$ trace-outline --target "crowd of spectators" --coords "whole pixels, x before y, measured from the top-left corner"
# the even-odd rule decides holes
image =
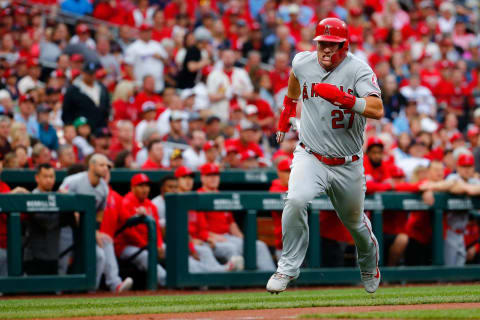
[[[433,185],[463,167],[473,167],[474,171],[460,177],[467,182],[480,173],[480,79],[480,38],[476,33],[479,24],[477,1],[341,0],[260,0],[171,0],[102,0],[91,2],[87,0],[33,0],[27,3],[2,2],[0,29],[0,158],[4,168],[34,168],[47,163],[58,169],[81,163],[93,153],[105,155],[116,168],[138,168],[149,170],[186,168],[195,171],[205,165],[216,165],[222,170],[237,168],[247,170],[266,167],[279,168],[279,172],[288,171],[283,160],[292,158],[299,135],[291,131],[279,146],[274,139],[277,120],[288,82],[291,61],[297,52],[316,49],[312,40],[316,23],[325,17],[337,17],[346,21],[349,29],[350,52],[370,65],[377,75],[386,115],[381,121],[367,121],[365,138],[367,193],[390,190],[425,192],[455,188]],[[403,229],[390,231],[394,235],[407,235],[389,240],[396,245],[389,261],[395,266],[403,253],[413,234]],[[337,231],[331,240],[324,230],[322,244],[331,251],[341,242],[343,250],[352,242]],[[90,18],[72,25],[63,23],[58,12]],[[286,191],[286,179],[282,177],[272,185],[273,191]],[[456,186],[456,192],[474,194],[476,190]],[[462,235],[468,232],[465,220],[460,229]],[[334,216],[326,212],[321,219],[327,221]],[[442,176],[437,178],[434,171],[441,166]],[[297,107],[297,117],[301,116],[301,98]],[[480,250],[478,243],[472,241],[476,252]]]

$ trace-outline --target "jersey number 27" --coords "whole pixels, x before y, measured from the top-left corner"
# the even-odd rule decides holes
[[[352,128],[355,114],[354,111],[346,109],[344,110],[340,110],[336,109],[331,111],[332,121],[332,128],[335,129],[345,128],[345,124],[343,123],[342,123],[347,113],[349,116],[347,129],[348,129]]]

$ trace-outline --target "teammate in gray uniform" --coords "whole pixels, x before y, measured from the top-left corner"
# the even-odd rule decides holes
[[[97,222],[100,223],[103,216],[103,212],[106,206],[108,191],[108,186],[104,179],[103,179],[107,173],[109,160],[103,155],[99,154],[95,154],[90,158],[88,171],[78,173],[65,178],[59,189],[60,192],[66,192],[78,194],[95,195],[95,200],[97,215]],[[96,233],[96,263],[96,289],[99,287],[102,274],[106,275],[105,276],[106,285],[113,291],[118,292],[128,291],[133,285],[133,281],[130,277],[123,280],[119,277],[119,270],[113,246],[113,239],[108,235],[97,230]],[[69,231],[64,229],[61,233],[65,233],[61,237],[60,244],[61,252],[64,248],[68,248],[72,243],[72,238],[68,234]],[[62,258],[59,262],[59,268],[63,273],[68,268],[64,264],[69,261]]]
[[[287,196],[282,216],[282,231],[283,251],[277,269],[268,282],[266,287],[269,292],[276,293],[284,291],[290,281],[297,278],[308,247],[307,207],[309,202],[321,193],[327,193],[340,219],[349,231],[355,241],[362,281],[367,292],[372,293],[376,291],[380,282],[380,272],[378,266],[378,246],[377,241],[371,230],[371,223],[364,213],[364,196],[366,188],[362,157],[362,151],[366,118],[379,119],[383,117],[383,106],[375,74],[369,66],[348,52],[348,31],[345,22],[335,18],[326,18],[319,22],[316,29],[317,52],[300,52],[293,59],[287,94],[284,100],[284,107],[280,116],[276,141],[281,142],[289,128],[289,118],[293,115],[299,96],[303,102],[300,123],[300,143],[295,149]]]

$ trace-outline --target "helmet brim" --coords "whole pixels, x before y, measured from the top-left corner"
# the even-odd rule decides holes
[[[312,40],[317,41],[333,42],[338,43],[346,42],[346,39],[341,37],[335,36],[321,35],[316,37]]]

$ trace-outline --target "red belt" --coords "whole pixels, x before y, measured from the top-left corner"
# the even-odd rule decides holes
[[[305,146],[302,142],[300,142],[300,146],[304,148],[305,150],[313,155],[320,161],[328,165],[332,166],[345,164],[347,160],[346,158],[338,158],[326,157],[319,154],[313,151],[309,148]],[[353,155],[351,161],[353,162],[359,160],[359,156],[357,155]]]

